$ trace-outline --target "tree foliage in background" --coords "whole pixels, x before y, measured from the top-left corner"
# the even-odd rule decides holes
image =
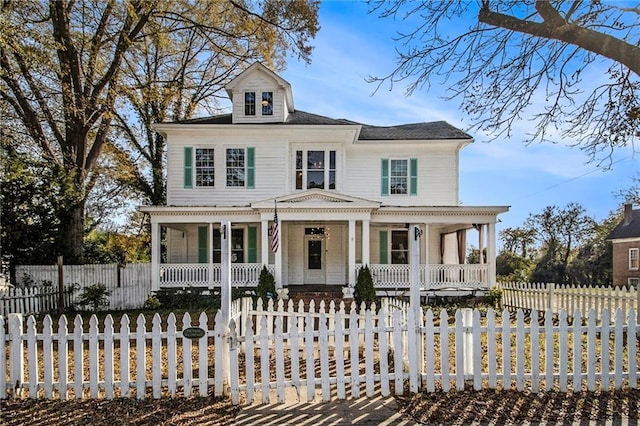
[[[387,75],[369,79],[380,84],[388,83],[391,89],[397,82],[408,82],[407,94],[433,85],[448,84],[450,98],[457,98],[473,122],[472,129],[488,133],[494,137],[509,136],[523,119],[534,120],[535,128],[529,140],[554,140],[558,135],[576,141],[592,160],[610,160],[615,147],[632,146],[639,136],[640,122],[640,50],[637,43],[640,38],[640,9],[637,5],[611,1],[567,1],[505,0],[449,1],[369,0],[370,11],[382,17],[403,20],[404,26],[398,35],[399,55],[396,68]],[[544,107],[531,113],[527,108],[540,102]],[[462,20],[472,22],[469,26],[461,25]]]
[[[236,70],[242,59],[255,58],[250,52],[260,52],[259,58],[274,58],[282,64],[287,52],[292,51],[307,60],[311,51],[310,41],[317,31],[317,1],[275,0],[264,2],[209,2],[194,0],[151,2],[139,0],[101,2],[57,0],[27,2],[6,0],[0,6],[0,113],[12,141],[21,141],[15,147],[49,164],[72,186],[71,191],[55,195],[65,203],[56,213],[60,233],[59,244],[68,262],[82,262],[86,203],[100,176],[100,161],[107,150],[117,164],[132,164],[131,169],[122,168],[123,173],[135,174],[140,166],[145,174],[161,161],[163,146],[147,139],[156,137],[139,130],[146,128],[157,118],[189,115],[207,93],[195,86],[209,83],[207,75],[218,75],[226,68]],[[207,74],[206,66],[198,68],[216,48],[233,50],[244,45],[241,56],[221,59],[212,63],[220,72]],[[148,179],[154,193],[162,199],[164,182],[159,175]],[[122,117],[123,108],[142,105],[131,122]],[[116,140],[123,135],[132,151],[123,150]],[[159,68],[147,79],[135,80],[146,71],[153,71],[154,63]],[[130,179],[142,188],[143,179]],[[146,101],[134,102],[137,96],[144,96]]]

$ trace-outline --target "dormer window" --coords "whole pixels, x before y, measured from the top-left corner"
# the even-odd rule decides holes
[[[255,116],[256,114],[256,93],[254,92],[245,92],[245,103],[244,101],[245,109],[245,115],[248,116]]]
[[[262,114],[263,116],[267,115],[269,116],[273,115],[273,92],[262,92],[262,98],[261,102],[262,110]]]

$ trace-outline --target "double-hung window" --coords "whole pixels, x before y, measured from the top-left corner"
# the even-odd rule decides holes
[[[381,193],[383,196],[392,195],[417,195],[417,175],[418,169],[417,162],[417,158],[403,159],[391,159],[383,158],[381,165]]]
[[[196,186],[203,187],[210,187],[215,186],[214,149],[208,148],[196,148],[195,153],[195,168]]]
[[[262,92],[262,98],[261,102],[262,114],[264,116],[269,116],[273,115],[273,92]]]
[[[336,151],[332,150],[327,151],[323,150],[310,150],[306,151],[300,150],[296,150],[296,171],[295,175],[296,179],[296,189],[336,189]]]
[[[195,179],[195,187],[215,187],[215,177],[214,148],[200,148],[184,147],[184,188],[193,188]]]
[[[629,251],[629,270],[638,270],[640,265],[639,248],[630,248]]]
[[[254,92],[245,92],[244,95],[244,112],[246,116],[255,116],[256,114],[256,93]]]
[[[254,188],[254,169],[254,153],[255,148],[251,147],[245,148],[226,148],[226,187],[239,187]]]

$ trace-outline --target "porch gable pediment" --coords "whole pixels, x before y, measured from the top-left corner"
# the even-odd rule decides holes
[[[328,207],[347,208],[366,208],[375,209],[379,207],[381,203],[373,201],[329,191],[318,189],[312,189],[306,191],[293,193],[279,197],[252,203],[251,207],[257,209],[272,209],[277,201],[278,208],[284,208],[289,207],[293,208],[316,207],[324,206]]]

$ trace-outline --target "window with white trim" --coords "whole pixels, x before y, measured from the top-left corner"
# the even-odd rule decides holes
[[[255,116],[256,114],[256,93],[254,92],[245,92],[244,95],[244,105],[245,115],[248,116]]]
[[[640,285],[640,278],[628,278],[628,285],[631,286],[632,286],[637,289]]]
[[[269,116],[273,115],[273,92],[262,92],[261,106],[262,110],[262,115],[265,116]]]
[[[408,264],[408,258],[409,254],[408,249],[408,230],[393,230],[391,233],[391,264]]]
[[[211,187],[215,186],[215,178],[214,155],[214,149],[210,148],[195,148],[195,174],[196,186],[201,187]]]
[[[390,159],[390,194],[394,195],[395,194],[406,195],[408,192],[408,159]]]
[[[300,150],[296,150],[295,181],[295,189],[312,189],[316,188],[328,190],[332,190],[336,189],[336,150],[331,150],[327,151],[323,150],[310,150],[306,151]]]
[[[638,248],[630,248],[629,251],[629,270],[638,270],[639,268],[640,259],[639,255],[640,249]]]
[[[228,148],[226,151],[226,187],[245,187],[245,152],[244,148]]]

